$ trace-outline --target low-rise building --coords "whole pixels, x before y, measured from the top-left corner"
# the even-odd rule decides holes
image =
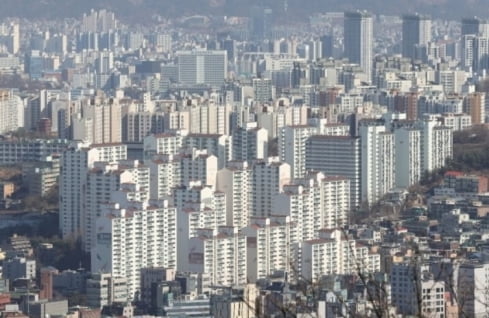
[[[24,181],[28,187],[30,195],[44,197],[57,186],[60,172],[60,161],[59,156],[55,155],[56,156],[49,156],[41,161],[30,162],[23,164]]]
[[[124,277],[114,277],[109,273],[105,274],[101,273],[95,273],[91,278],[87,279],[86,283],[87,305],[93,308],[102,308],[115,302],[127,302],[128,298],[127,289],[127,279]]]
[[[6,199],[10,197],[15,191],[15,184],[12,182],[7,181],[3,182],[0,182],[0,199]]]
[[[26,139],[8,139],[0,141],[0,164],[18,164],[19,162],[36,161],[40,161],[49,156],[56,154],[61,154],[69,145],[69,140],[63,139],[34,139],[30,140]]]
[[[13,257],[15,258],[5,260],[3,263],[3,277],[10,280],[14,280],[19,278],[36,279],[36,261],[27,259],[24,257]]]

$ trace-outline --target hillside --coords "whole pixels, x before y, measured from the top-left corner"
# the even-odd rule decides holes
[[[453,140],[454,144],[453,149],[453,158],[450,162],[447,168],[451,170],[458,170],[471,173],[474,172],[480,173],[481,172],[485,173],[489,172],[489,131],[487,127],[483,126],[474,126],[473,128],[461,131],[454,132],[454,136]]]

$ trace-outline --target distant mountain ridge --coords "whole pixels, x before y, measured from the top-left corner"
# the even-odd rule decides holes
[[[320,12],[365,9],[377,14],[400,15],[404,13],[420,12],[430,14],[435,17],[444,17],[454,19],[459,19],[463,17],[476,15],[482,18],[489,17],[489,7],[486,0],[346,0],[1,0],[0,17],[50,18],[79,17],[92,8],[98,9],[105,8],[112,10],[124,20],[147,21],[148,17],[155,14],[166,16],[178,16],[196,14],[236,15],[246,15],[251,4],[263,4],[274,9],[277,14],[283,14],[284,2],[287,1],[289,16],[305,17],[313,13]]]

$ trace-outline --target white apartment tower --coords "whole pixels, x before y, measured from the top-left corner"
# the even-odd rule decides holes
[[[299,178],[303,177],[306,171],[306,146],[308,138],[316,134],[318,128],[311,126],[286,126],[281,129],[279,137],[279,152],[280,160],[289,164],[291,168],[293,178]]]
[[[248,256],[247,241],[247,237],[235,228],[231,227],[220,227],[216,230],[199,230],[199,237],[203,239],[204,247],[204,272],[206,277],[204,285],[209,286],[243,286],[249,281],[254,281],[249,279],[249,270],[251,273],[251,267],[255,266]]]
[[[195,181],[201,181],[205,185],[209,185],[215,188],[217,179],[218,167],[218,160],[216,156],[209,154],[207,150],[190,149],[188,154],[183,154],[180,156],[181,174],[181,181],[180,185],[185,185]]]
[[[346,177],[338,176],[324,176],[322,180],[320,180],[320,197],[323,212],[319,221],[322,228],[330,229],[334,228],[343,227],[349,224],[349,217],[351,208],[350,203],[350,181]],[[322,174],[317,175],[322,177]]]
[[[85,211],[84,207],[86,198],[86,192],[88,171],[92,168],[97,161],[114,162],[127,159],[127,149],[125,145],[120,144],[98,145],[91,146],[88,144],[80,142],[75,142],[63,153],[61,161],[59,206],[60,206],[59,218],[60,230],[63,237],[77,237],[81,235]]]
[[[189,183],[198,181],[205,185],[208,185],[214,188],[216,184],[217,166],[217,157],[212,155],[208,155],[206,150],[198,150],[194,149],[189,153],[184,153],[177,155],[165,154],[155,155],[150,159],[145,160],[145,164],[149,167],[151,176],[150,179],[150,195],[152,199],[157,199],[170,198],[173,192],[174,188],[183,185],[188,185]]]
[[[296,179],[292,184],[284,186],[284,192],[275,196],[273,206],[273,212],[276,214],[289,215],[297,230],[298,239],[302,241],[307,240],[314,239],[320,229],[329,228],[338,228],[347,225],[350,211],[350,185],[348,179],[340,177],[326,177],[322,172],[311,172],[302,179]]]
[[[423,172],[422,169],[422,160],[421,156],[422,148],[422,140],[421,131],[418,129],[410,127],[402,127],[394,131],[395,141],[395,183],[397,187],[407,188],[415,184],[420,181]]]
[[[317,214],[321,214],[319,208],[312,189],[299,185],[288,185],[284,187],[284,192],[275,197],[273,203],[273,211],[279,214],[289,215],[292,221],[296,224],[297,234],[299,240],[308,240],[315,237],[315,231],[319,230],[320,226],[315,223],[315,219],[318,219]]]
[[[262,128],[257,128],[256,123],[253,125],[248,124],[247,127],[241,127],[236,129],[233,133],[232,148],[233,160],[244,161],[248,161],[256,159],[266,159],[268,156],[268,133],[266,129]]]
[[[20,27],[18,22],[11,22],[9,23],[4,23],[0,24],[0,40],[5,47],[8,51],[8,53],[16,55],[20,48]]]
[[[145,137],[151,133],[160,133],[164,131],[165,124],[164,123],[165,119],[165,115],[161,112],[149,111],[129,111],[123,115],[122,120],[122,141],[125,142],[139,143],[143,141]]]
[[[13,131],[17,130],[19,128],[24,127],[24,106],[22,101],[19,96],[14,95],[12,91],[4,90],[0,90],[0,134],[2,134]]]
[[[289,164],[281,162],[275,157],[269,157],[267,161],[257,161],[252,163],[252,203],[251,216],[256,217],[269,217],[272,211],[274,197],[283,191],[283,187],[291,182],[291,172]]]
[[[212,230],[220,226],[224,226],[233,221],[228,218],[226,207],[226,197],[224,193],[214,191],[212,186],[204,185],[199,181],[178,187],[174,189],[174,204],[178,211],[177,216],[176,228],[178,229],[177,234],[177,248],[178,252],[177,259],[177,270],[182,271],[188,271],[190,265],[188,261],[189,255],[189,239],[198,235],[196,229],[204,227]]]
[[[275,272],[280,271],[290,272],[293,261],[293,254],[292,245],[298,242],[297,233],[295,225],[291,220],[289,216],[271,216],[267,218],[251,218],[250,226],[247,230],[248,236],[256,238],[257,258],[256,256],[257,266],[257,279],[266,278]]]
[[[431,171],[444,167],[448,158],[449,160],[453,155],[453,130],[444,126],[440,126],[436,119],[424,119],[422,123],[422,134],[423,152],[422,150],[423,171]]]
[[[394,135],[386,131],[386,127],[378,123],[365,123],[360,128],[361,152],[361,200],[369,204],[373,204],[395,186],[395,148]]]
[[[93,168],[88,171],[84,210],[82,238],[84,250],[88,252],[94,247],[96,239],[96,234],[95,225],[96,221],[102,214],[102,205],[110,201],[112,193],[120,190],[122,184],[136,184],[142,195],[141,199],[145,201],[149,199],[150,177],[149,168],[137,161],[125,160],[121,160],[116,163],[102,162],[95,162]]]
[[[187,108],[189,113],[189,121],[190,133],[199,134],[229,134],[230,120],[232,109],[231,105],[223,105],[208,101],[199,105],[193,105]]]
[[[177,249],[176,242],[177,233],[176,222],[176,209],[169,205],[168,201],[130,201],[123,192],[115,192],[112,200],[119,203],[108,203],[104,208],[101,216],[96,223],[96,242],[91,254],[91,268],[93,272],[111,273],[115,277],[126,277],[129,299],[134,299],[140,289],[141,268],[155,267],[176,268]]]
[[[145,159],[151,159],[153,155],[158,154],[176,155],[180,153],[185,143],[185,137],[187,136],[187,132],[182,130],[183,131],[177,131],[158,134],[153,134],[148,136],[144,138],[143,143],[144,155]]]
[[[357,108],[363,106],[364,102],[364,100],[363,95],[357,94],[341,94],[336,98],[336,102],[339,106],[339,112],[347,114],[354,113]]]
[[[473,65],[474,59],[474,44],[476,36],[476,35],[472,34],[468,34],[466,35],[462,35],[461,41],[462,51],[461,57],[462,59],[462,66],[463,66],[465,70],[471,70]]]
[[[305,241],[300,243],[297,248],[297,255],[295,255],[296,267],[301,276],[305,279],[315,282],[325,275],[339,275],[356,274],[362,271],[362,274],[373,273],[380,270],[380,254],[370,253],[369,248],[360,244],[355,240],[347,237],[343,231],[338,229],[320,231],[317,238]]]
[[[226,210],[226,197],[224,193],[218,192],[214,192],[211,196],[203,198],[203,202],[187,203],[185,210],[184,209],[185,215],[180,215],[178,216],[188,218],[188,223],[189,233],[188,237],[193,238],[198,237],[198,233],[199,229],[216,229],[220,226],[226,226],[227,219]]]
[[[487,43],[487,39],[489,36],[489,24],[487,20],[482,20],[476,17],[466,18],[462,19],[461,37],[462,55],[462,66],[467,70],[471,70],[472,67],[477,67],[476,64],[479,64],[480,53],[485,53],[481,49]],[[479,44],[479,40],[482,40]]]
[[[207,150],[208,154],[216,156],[218,159],[218,166],[220,170],[225,167],[227,161],[231,160],[232,156],[232,136],[216,134],[189,134],[185,139],[185,147],[188,149],[192,149]]]
[[[226,204],[228,219],[231,222],[227,225],[236,227],[240,229],[248,225],[252,207],[252,169],[248,166],[247,162],[237,161],[228,162],[227,167],[219,171],[217,175],[217,190],[226,194]]]
[[[93,144],[114,143],[120,143],[122,140],[122,127],[121,106],[120,106],[117,98],[107,98],[98,96],[82,101],[82,109],[81,113],[75,115],[72,119],[72,131],[73,139],[87,141]]]
[[[300,106],[295,106],[288,105],[286,106],[264,106],[256,115],[256,120],[259,128],[265,128],[268,132],[269,138],[277,138],[280,134],[280,129],[286,126],[303,126],[308,124],[308,114],[309,106],[304,105]]]
[[[163,120],[163,126],[166,131],[170,131],[183,130],[190,131],[190,121],[191,123],[190,115],[190,111],[191,110],[187,109],[176,111],[176,110],[165,113]]]
[[[150,199],[161,199],[170,198],[174,187],[181,185],[181,165],[180,156],[168,154],[170,155],[155,155],[150,159],[145,159],[145,165],[150,169]]]

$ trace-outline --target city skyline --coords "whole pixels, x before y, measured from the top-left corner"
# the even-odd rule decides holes
[[[0,18],[0,318],[168,317],[237,318],[285,317],[484,317],[488,314],[489,264],[489,98],[489,26],[481,8],[478,18],[459,10],[444,8],[461,17],[441,17],[430,10],[417,11],[422,1],[406,5],[373,1],[366,9],[349,0],[325,12],[320,1],[312,0],[300,9],[298,0],[258,1],[245,5],[236,0],[186,1],[167,6],[166,17],[159,11],[164,2],[149,0],[105,6],[105,0],[94,7],[90,1],[73,6],[74,18],[42,18],[42,11],[56,5],[55,1],[28,8],[39,11],[36,19]],[[68,13],[61,4],[51,14]],[[384,16],[397,5],[398,14]]]

